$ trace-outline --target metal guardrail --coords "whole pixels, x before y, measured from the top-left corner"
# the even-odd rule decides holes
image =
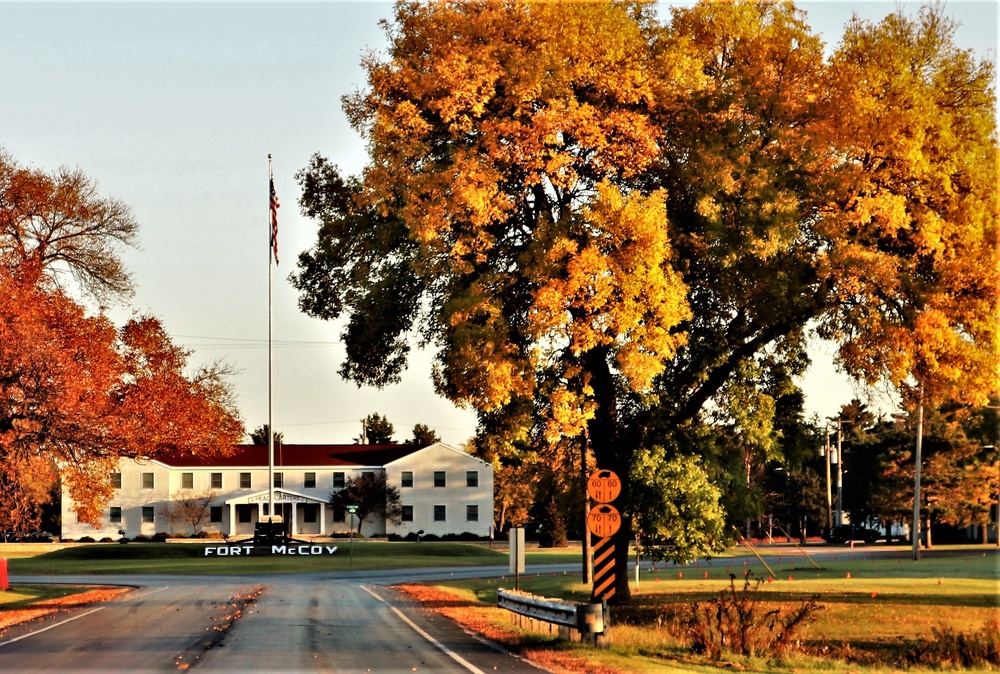
[[[580,604],[571,604],[552,599],[500,589],[498,593],[498,606],[518,614],[537,620],[558,625],[579,631],[581,635],[593,635],[604,634],[606,627],[606,605],[602,603]]]

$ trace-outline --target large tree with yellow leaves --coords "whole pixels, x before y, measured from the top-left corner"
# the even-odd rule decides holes
[[[630,485],[656,490],[649,457],[638,467],[637,450],[657,445],[658,436],[696,420],[709,400],[738,419],[749,436],[772,408],[764,391],[804,370],[806,330],[815,325],[843,344],[842,363],[852,374],[904,383],[935,376],[933,356],[977,369],[979,381],[994,367],[996,227],[995,185],[986,178],[997,144],[990,118],[994,104],[982,66],[953,49],[948,24],[935,9],[904,31],[873,39],[883,28],[855,23],[832,60],[791,3],[707,3],[675,10],[662,22],[642,3],[401,2],[388,25],[389,52],[365,59],[369,87],[343,100],[352,125],[368,140],[369,162],[361,177],[346,177],[318,154],[300,174],[303,212],[321,222],[318,244],[301,256],[295,281],[303,311],[330,320],[346,314],[344,377],[380,387],[399,378],[414,334],[436,350],[435,384],[440,393],[481,413],[480,446],[495,453],[588,434],[598,466],[627,477],[620,504],[647,536],[657,525],[630,506]],[[895,43],[919,42],[930,58],[914,62],[925,86],[911,95],[936,116],[907,144],[885,143],[911,134],[912,101],[901,94],[908,82],[879,80],[885,68],[903,68]],[[902,343],[911,360],[884,361],[887,328],[913,337]],[[627,599],[627,525],[619,535],[618,599]],[[947,203],[926,199],[944,180],[955,184]],[[940,245],[914,247],[922,235],[931,222]],[[933,318],[941,337],[928,345],[923,325]],[[878,167],[864,163],[868,151],[890,153]],[[969,168],[941,165],[945,156],[974,162]],[[860,77],[866,83],[845,100],[847,83]],[[864,59],[866,47],[890,52],[880,60]],[[861,259],[878,274],[858,273]],[[893,212],[891,233],[879,218]],[[956,244],[971,257],[953,260]],[[865,118],[880,105],[883,117]]]

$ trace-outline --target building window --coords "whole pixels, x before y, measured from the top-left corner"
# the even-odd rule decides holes
[[[316,487],[316,472],[306,472],[304,476],[304,488],[310,489]]]
[[[221,523],[223,520],[223,506],[210,506],[210,522],[215,523]]]
[[[141,475],[141,489],[154,489],[154,473],[150,472],[142,472]]]
[[[273,475],[273,487],[278,488],[283,488],[283,473],[279,472],[275,472]]]
[[[110,507],[109,521],[114,524],[120,524],[122,521],[122,509],[119,505]]]
[[[367,480],[374,478],[375,473],[372,471],[365,471],[363,472],[362,473],[362,477]]]
[[[442,522],[446,521],[446,505],[434,505],[433,510],[433,521],[438,522]]]
[[[342,472],[333,472],[333,489],[339,489],[345,487],[345,474]]]
[[[413,488],[413,471],[402,471],[401,476],[401,487],[406,488]]]
[[[303,518],[305,523],[314,523],[318,521],[318,505],[314,504],[305,504],[303,508]]]
[[[413,522],[413,505],[403,505],[401,517],[403,522]]]
[[[478,488],[479,482],[478,471],[467,471],[466,475],[467,477],[467,487],[472,488]]]
[[[181,489],[193,489],[193,472],[183,472],[181,475]]]
[[[251,472],[241,472],[239,475],[239,489],[251,489]]]
[[[120,472],[111,473],[111,484],[113,488],[118,489],[122,489],[122,475]]]
[[[446,487],[446,471],[434,471],[434,487]]]
[[[332,517],[334,522],[344,522],[346,519],[346,510],[343,506],[335,505],[333,506]]]
[[[151,506],[143,506],[141,509],[141,521],[144,523],[154,523],[154,508]]]
[[[466,518],[467,522],[479,522],[479,510],[478,505],[467,505],[466,510]]]
[[[222,472],[212,472],[211,475],[211,489],[222,489],[223,483]]]
[[[250,523],[252,520],[252,506],[247,504],[238,504],[236,507],[238,523]]]

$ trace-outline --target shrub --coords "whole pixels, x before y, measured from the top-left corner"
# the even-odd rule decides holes
[[[959,667],[964,669],[994,665],[1000,665],[1000,623],[996,620],[990,620],[979,631],[961,632],[949,627],[933,628],[933,639],[919,641],[911,647],[907,659],[914,664],[937,668],[948,667]]]
[[[88,536],[84,536],[76,540],[79,542],[84,543],[94,543],[95,541],[96,540],[92,537]]]
[[[717,598],[704,604],[693,603],[689,616],[689,631],[692,640],[691,649],[718,660],[723,653],[733,653],[751,657],[764,654],[779,655],[788,647],[798,629],[814,618],[814,613],[820,609],[817,595],[805,601],[798,607],[789,611],[763,606],[758,591],[763,579],[758,579],[752,583],[749,572],[745,577],[742,590],[737,590],[735,583],[736,576],[732,573],[730,588],[719,594]]]
[[[201,539],[212,539],[221,540],[225,538],[221,532],[213,531],[202,531],[192,536],[192,538]]]
[[[104,537],[100,539],[100,542],[103,543],[115,542],[115,540],[110,537]]]
[[[134,543],[135,542],[141,542],[145,543],[150,541],[150,537],[143,535],[138,535],[132,539]]]

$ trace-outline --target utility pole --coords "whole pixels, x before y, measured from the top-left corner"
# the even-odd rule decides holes
[[[923,414],[922,389],[921,387],[917,413],[917,421],[915,455],[914,488],[912,527],[911,533],[912,543],[912,558],[915,562],[920,560],[920,500],[921,478]]]
[[[843,524],[843,465],[842,442],[842,421],[839,417],[837,420],[837,484],[836,523],[838,526]]]
[[[832,503],[831,472],[831,450],[829,434],[829,426],[825,425],[825,443],[824,448],[825,462],[826,484],[827,527],[828,533],[832,528],[833,524]]]

